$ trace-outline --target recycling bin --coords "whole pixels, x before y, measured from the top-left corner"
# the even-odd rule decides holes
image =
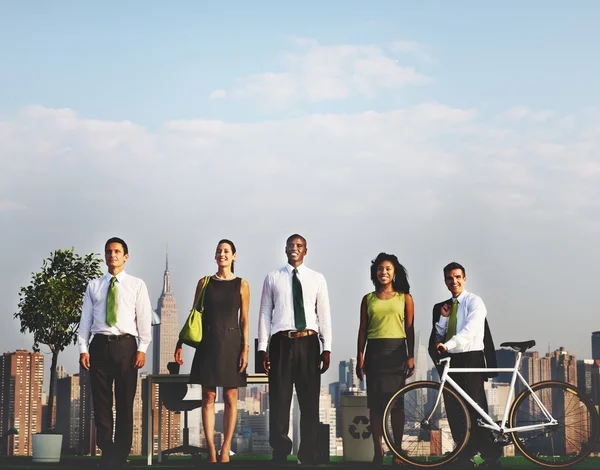
[[[342,438],[343,444],[343,456],[345,462],[371,462],[374,456],[374,452],[369,415],[369,411],[367,407],[367,397],[355,395],[342,395],[340,398]]]

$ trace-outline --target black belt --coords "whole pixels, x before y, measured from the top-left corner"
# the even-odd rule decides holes
[[[96,334],[94,338],[98,338],[99,341],[108,342],[118,341],[129,338],[135,338],[133,335],[129,334],[118,335],[114,335]]]
[[[288,338],[293,339],[308,336],[317,334],[317,332],[313,330],[308,329],[303,331],[291,330],[280,331],[275,334],[279,335],[284,336]]]

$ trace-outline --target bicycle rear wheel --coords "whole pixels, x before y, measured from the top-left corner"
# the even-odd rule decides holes
[[[511,408],[509,420],[511,427],[541,424],[549,421],[533,397],[534,393],[558,424],[538,430],[512,432],[513,442],[527,459],[540,465],[551,467],[564,467],[575,464],[589,455],[598,435],[598,418],[594,405],[586,394],[568,383],[552,381],[536,383],[531,387],[532,391],[526,389],[517,398]]]
[[[440,384],[433,382],[414,382],[404,387],[395,394],[388,403],[384,413],[383,427],[385,442],[393,453],[404,462],[421,467],[433,467],[445,464],[453,460],[465,446],[470,436],[470,417],[466,406],[461,398],[452,389],[445,389],[443,398],[438,405],[430,420],[426,421],[434,407]],[[451,430],[448,420],[447,409],[449,409],[454,423],[460,423]]]

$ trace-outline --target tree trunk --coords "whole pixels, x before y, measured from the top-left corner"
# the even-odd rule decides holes
[[[51,349],[52,353],[49,390],[48,401],[48,411],[46,419],[45,428],[43,431],[52,430],[54,426],[53,420],[54,404],[55,388],[57,369],[58,350]]]

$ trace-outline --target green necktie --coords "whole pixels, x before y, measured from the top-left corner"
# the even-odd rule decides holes
[[[113,276],[111,279],[107,297],[106,306],[106,322],[110,327],[114,326],[117,322],[117,288],[116,283],[118,282],[116,277]]]
[[[293,293],[294,313],[295,326],[298,331],[304,331],[306,327],[306,322],[305,315],[303,294],[302,287],[301,283],[297,275],[298,270],[295,267],[293,270],[292,289]]]
[[[450,340],[456,333],[457,317],[458,304],[458,300],[455,299],[452,306],[450,314],[448,323],[448,327],[446,335],[445,340],[446,341]]]

